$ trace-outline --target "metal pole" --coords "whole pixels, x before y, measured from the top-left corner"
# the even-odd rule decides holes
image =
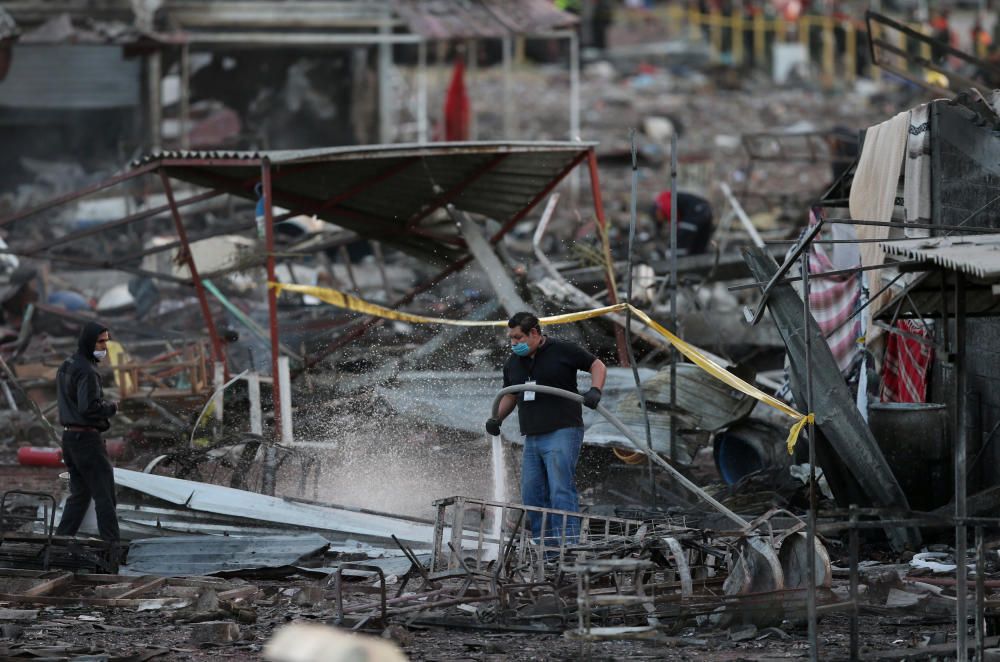
[[[981,662],[984,660],[985,638],[985,575],[986,562],[984,545],[985,545],[983,526],[975,526],[976,566],[975,591],[975,659]]]
[[[221,437],[224,421],[224,385],[226,381],[226,374],[225,365],[221,362],[216,361],[214,364],[213,387],[216,389],[214,397],[214,410],[213,415],[214,419],[213,432],[213,436],[217,443]]]
[[[291,387],[289,358],[286,356],[281,356],[278,360],[280,395],[283,415],[281,423],[281,437],[282,443],[288,445],[292,444],[294,440],[291,401]]]
[[[604,213],[598,173],[596,154],[592,148],[587,151],[588,166],[590,175],[592,194],[597,222],[606,236],[608,231],[606,219]],[[613,263],[610,254],[608,241],[604,241],[604,255],[606,263],[606,280],[608,288],[608,299],[612,305],[618,302]],[[616,327],[615,332],[617,350],[619,365],[627,368],[630,364],[626,347],[624,331],[621,327]]]
[[[277,298],[274,288],[267,288],[271,350],[272,400],[274,415],[274,437],[280,435],[282,414],[279,379],[279,336],[277,316]],[[262,163],[262,184],[264,199],[265,221],[266,266],[268,282],[276,282],[275,266],[273,214],[272,176],[270,159],[265,158]],[[265,470],[263,480],[263,490],[265,494],[274,494],[275,482],[274,468],[275,460],[275,452],[273,446],[268,446],[265,459]]]
[[[507,140],[511,140],[515,138],[513,106],[512,64],[513,54],[512,56],[513,41],[511,35],[506,35],[502,39],[503,103],[503,139]]]
[[[423,144],[428,142],[428,84],[427,61],[427,42],[422,40],[418,45],[417,96],[417,142]]]
[[[580,140],[580,117],[581,113],[580,96],[580,70],[579,39],[575,30],[570,30],[568,34],[569,44],[570,90],[569,125],[569,133],[568,140],[573,141]],[[579,171],[574,169],[570,179],[570,200],[573,208],[577,208],[579,204],[580,176]]]
[[[385,144],[392,142],[393,135],[390,72],[392,65],[392,44],[382,40],[378,46],[378,74],[379,116],[379,131],[380,143]],[[388,13],[378,27],[380,36],[391,34],[392,28]]]
[[[626,308],[625,335],[626,346],[636,388],[644,421],[648,451],[647,456],[648,475],[651,498],[651,507],[655,507],[656,501],[656,488],[652,457],[653,451],[651,429],[646,402],[639,375],[638,367],[635,360],[631,337],[631,326],[632,316],[630,307]],[[637,208],[637,185],[638,175],[635,133],[634,128],[630,132],[630,142],[632,170],[631,177],[631,194],[630,215],[626,277],[626,302],[631,305],[632,301],[634,236],[636,228]],[[673,436],[671,442],[672,446],[674,442]]]
[[[146,68],[147,82],[147,97],[148,109],[147,120],[149,124],[148,131],[149,148],[151,152],[159,151],[161,146],[162,105],[161,94],[161,52],[157,50],[147,56]]]
[[[809,509],[807,521],[807,605],[809,652],[810,660],[818,662],[817,614],[815,536],[817,500],[816,489],[816,460],[815,437],[812,423],[806,425],[806,436],[809,452],[810,475],[809,488]],[[802,256],[803,333],[805,340],[806,384],[806,413],[811,412],[813,406],[811,348],[809,292],[809,250],[805,250]]]
[[[849,506],[850,515],[849,546],[849,564],[849,584],[851,608],[850,617],[850,660],[854,662],[859,659],[859,608],[858,599],[859,573],[858,569],[859,559],[859,537],[857,507],[855,503]]]
[[[179,112],[180,142],[180,147],[185,150],[190,147],[190,139],[189,132],[191,127],[190,122],[190,55],[189,44],[185,42],[181,47],[180,52],[180,89]]]
[[[953,342],[955,385],[955,447],[954,452],[955,476],[956,558],[956,646],[956,662],[968,661],[967,602],[967,534],[965,520],[966,514],[966,451],[967,445],[966,422],[967,414],[965,406],[966,385],[965,326],[965,286],[963,273],[955,271],[956,280],[954,292],[955,304],[955,331]]]
[[[182,257],[188,266],[202,313],[210,336],[213,352],[213,360],[220,362],[226,362],[220,339],[212,316],[206,293],[192,254],[186,231],[177,206],[169,178],[163,170],[158,170],[171,212],[178,237],[181,242]]]
[[[256,370],[247,375],[248,389],[248,395],[250,407],[250,433],[256,435],[263,435],[263,421],[260,394],[260,377]]]
[[[678,304],[677,300],[678,290],[678,276],[677,261],[678,257],[677,236],[677,216],[678,138],[675,131],[671,136],[671,201],[669,230],[670,234],[670,284],[671,288],[670,307],[671,331],[679,336],[678,321]],[[676,413],[677,397],[676,389],[678,353],[676,348],[671,344],[670,353],[670,401],[671,405],[670,424],[670,454],[672,462],[677,463],[677,438],[678,430]]]
[[[472,87],[478,80],[478,40],[474,39],[466,40],[466,58],[467,80],[467,87],[470,99],[477,98]],[[475,104],[470,103],[469,116],[469,139],[473,141],[478,140],[479,132],[478,116],[476,110],[477,108]]]

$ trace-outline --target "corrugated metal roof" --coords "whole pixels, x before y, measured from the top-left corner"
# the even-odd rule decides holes
[[[573,26],[580,21],[575,15],[557,9],[550,0],[392,0],[395,8],[407,23],[411,31],[430,39],[501,37],[512,35],[528,35]]]
[[[886,242],[880,244],[887,254],[904,257],[908,259],[925,260],[941,266],[986,280],[997,280],[1000,276],[1000,233],[941,237],[921,238],[909,240]]]
[[[115,468],[115,482],[120,487],[158,498],[191,511],[225,516],[233,524],[244,522],[264,522],[288,528],[311,529],[363,541],[372,540],[389,541],[393,534],[402,540],[423,546],[433,542],[433,523],[423,523],[390,515],[360,512],[342,507],[319,505],[288,500],[222,486]]]
[[[368,237],[372,237],[434,263],[447,264],[466,254],[452,222],[441,223],[432,211],[439,206],[442,196],[452,192],[451,202],[460,209],[503,222],[522,211],[551,184],[565,175],[572,164],[580,160],[596,143],[564,142],[494,142],[486,143],[438,143],[426,145],[385,145],[262,152],[204,151],[166,152],[146,156],[132,164],[161,163],[172,178],[221,190],[255,201],[254,187],[260,178],[260,162],[267,158],[273,165],[274,204],[305,213],[316,213],[320,218]],[[324,201],[353,192],[339,204],[322,208]]]
[[[174,576],[208,575],[213,573],[252,569],[285,567],[299,564],[306,558],[320,554],[329,547],[329,541],[317,534],[298,535],[241,537],[209,536],[182,536],[155,538],[132,541],[129,546],[128,564],[122,568],[123,574]]]

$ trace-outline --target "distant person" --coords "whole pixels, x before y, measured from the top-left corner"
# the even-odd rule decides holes
[[[614,9],[611,0],[596,0],[593,5],[590,19],[591,27],[592,43],[593,47],[603,51],[607,48],[607,35],[614,18]]]
[[[702,254],[706,252],[713,232],[713,213],[710,203],[706,199],[694,194],[679,192],[677,196],[677,212],[679,221],[677,227],[677,238],[678,256]],[[652,209],[652,216],[656,223],[656,233],[664,247],[663,249],[668,255],[670,248],[671,191],[663,191],[657,197]]]
[[[949,13],[947,10],[942,10],[933,17],[930,22],[932,31],[931,37],[934,42],[931,47],[931,53],[932,61],[937,64],[942,64],[947,60],[948,54],[947,47],[956,47],[956,38],[950,26]]]
[[[117,519],[114,474],[101,434],[110,428],[110,418],[118,412],[117,403],[105,400],[97,365],[107,354],[107,344],[111,338],[107,328],[95,322],[88,322],[79,333],[77,351],[60,366],[56,378],[59,418],[64,430],[62,438],[63,460],[70,474],[70,492],[56,534],[70,536],[76,534],[92,499],[95,505],[100,538],[116,545],[121,537]]]
[[[559,396],[526,391],[503,396],[498,407],[498,418],[490,418],[486,423],[487,433],[495,436],[500,434],[502,421],[517,407],[520,430],[524,437],[521,484],[522,501],[525,505],[579,512],[578,493],[575,482],[575,473],[584,435],[581,404]],[[512,353],[503,367],[503,385],[539,384],[577,393],[577,371],[590,372],[592,386],[583,396],[583,404],[594,410],[600,401],[606,377],[606,365],[588,351],[572,343],[548,337],[542,333],[538,317],[529,312],[519,312],[509,319],[508,334]],[[541,532],[541,514],[529,511],[528,516],[533,538],[550,537],[560,540],[563,534],[562,518],[549,518],[547,532]],[[572,542],[579,534],[579,523],[576,518],[569,518],[565,525],[565,539]]]

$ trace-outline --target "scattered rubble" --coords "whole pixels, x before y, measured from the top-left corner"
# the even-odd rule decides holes
[[[786,24],[801,63],[786,79],[754,62],[777,37],[769,16],[623,7],[609,47],[599,49],[600,2],[575,17],[539,0],[470,3],[395,1],[383,16],[366,3],[323,3],[237,17],[232,7],[109,2],[97,13],[64,2],[66,14],[16,1],[0,9],[0,127],[21,126],[24,112],[90,142],[39,141],[36,125],[8,138],[11,154],[0,182],[0,659],[466,659],[470,657],[912,659],[995,655],[998,576],[996,347],[998,98],[995,52],[967,53],[885,15],[868,13],[875,67],[840,59],[858,20],[817,16]],[[578,513],[520,505],[516,493],[520,430],[508,420],[494,449],[482,436],[508,348],[489,323],[524,308],[545,316],[604,311],[551,331],[586,346],[611,366],[600,409],[585,410]],[[54,380],[81,324],[98,318],[113,331],[103,377],[121,412],[105,436],[117,483],[122,545],[99,541],[93,515],[73,538],[53,533],[65,501]],[[678,256],[655,200],[696,194],[713,211],[707,252]],[[111,88],[41,87],[18,63],[51,69],[62,53],[67,75],[87,64],[106,71]],[[450,77],[467,75],[466,116],[457,124],[434,109]],[[559,536],[532,538],[528,514],[561,524]],[[688,343],[696,359],[680,359],[673,333]],[[460,129],[468,142],[430,142]],[[338,43],[324,60],[308,49]]]

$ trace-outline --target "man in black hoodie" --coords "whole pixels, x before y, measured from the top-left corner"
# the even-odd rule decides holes
[[[96,364],[107,355],[107,343],[110,339],[108,329],[95,322],[88,322],[80,333],[77,352],[63,363],[57,373],[57,386],[59,417],[64,429],[62,440],[64,462],[70,472],[70,493],[57,531],[58,535],[76,535],[92,498],[94,500],[100,537],[105,540],[116,543],[120,537],[117,519],[114,474],[101,434],[110,428],[109,418],[117,413],[117,404],[103,399],[103,391]]]

